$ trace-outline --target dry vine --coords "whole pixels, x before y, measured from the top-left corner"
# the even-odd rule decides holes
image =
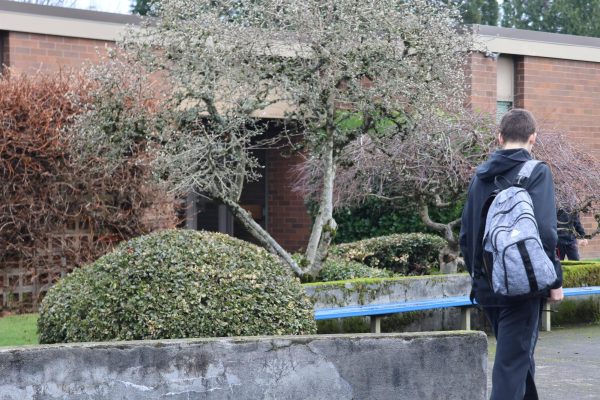
[[[22,300],[20,307],[35,307],[46,288],[60,276],[72,269],[98,257],[117,242],[146,232],[153,227],[147,211],[152,209],[159,224],[170,226],[174,224],[173,204],[161,191],[144,184],[148,175],[148,168],[141,158],[129,160],[112,170],[96,167],[103,164],[102,158],[89,159],[87,163],[72,163],[71,142],[64,133],[89,100],[88,94],[94,83],[76,74],[64,73],[58,76],[37,76],[29,77],[8,73],[0,77],[0,207],[0,288],[5,294],[3,307],[17,298]],[[8,296],[23,286],[29,287],[24,296]]]

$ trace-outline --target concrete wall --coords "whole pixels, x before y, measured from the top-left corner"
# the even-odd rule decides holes
[[[312,285],[305,285],[305,290],[314,303],[316,308],[322,308],[369,304],[380,304],[393,302],[408,301],[430,298],[437,298],[469,295],[471,287],[471,279],[469,274],[459,274],[410,277],[393,280],[384,280],[380,282],[374,282],[364,283],[359,281],[350,283],[339,284],[339,283]]]
[[[150,341],[40,346],[0,350],[0,400],[52,399],[71,400],[96,400],[211,399],[342,400],[346,399],[481,400],[486,398],[487,341],[482,333],[451,332],[441,333],[379,335],[356,335],[207,339],[172,341]]]
[[[353,305],[374,304],[407,301],[430,298],[438,298],[469,295],[471,288],[471,277],[466,273],[462,274],[410,277],[394,280],[386,280],[379,283],[357,283],[309,285],[304,286],[307,293],[315,304],[315,308],[328,308]],[[402,328],[393,328],[406,332],[452,330],[461,328],[461,317],[459,308],[447,308],[430,310],[412,313],[410,318],[401,324]],[[472,311],[472,329],[487,330],[485,315],[474,307]],[[339,321],[335,332],[346,332],[343,322]],[[368,326],[368,318],[365,318],[364,326]],[[392,326],[398,325],[392,322]]]

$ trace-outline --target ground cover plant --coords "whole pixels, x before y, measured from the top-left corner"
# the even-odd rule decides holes
[[[36,327],[38,316],[37,314],[25,314],[23,315],[13,315],[0,317],[0,346],[9,346],[32,345],[38,343],[37,327]]]
[[[50,290],[41,305],[38,323],[41,343],[207,337],[297,334],[310,334],[316,331],[312,305],[298,281],[278,258],[259,247],[223,234],[188,230],[167,230],[139,237],[121,244],[113,251],[91,264],[77,270],[61,280]]]

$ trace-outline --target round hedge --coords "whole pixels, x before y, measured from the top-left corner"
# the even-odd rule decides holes
[[[65,277],[49,290],[41,305],[38,329],[41,343],[58,343],[67,342],[259,335],[311,334],[316,332],[312,305],[297,279],[273,256],[261,248],[223,234],[188,230],[169,230],[142,236],[121,244],[112,252]]]

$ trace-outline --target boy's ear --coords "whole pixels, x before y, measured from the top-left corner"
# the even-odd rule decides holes
[[[497,135],[497,139],[500,146],[503,146],[504,144],[504,140],[500,132]]]
[[[537,132],[535,132],[531,135],[530,135],[529,139],[529,143],[532,145],[534,145],[536,141],[537,137]]]

